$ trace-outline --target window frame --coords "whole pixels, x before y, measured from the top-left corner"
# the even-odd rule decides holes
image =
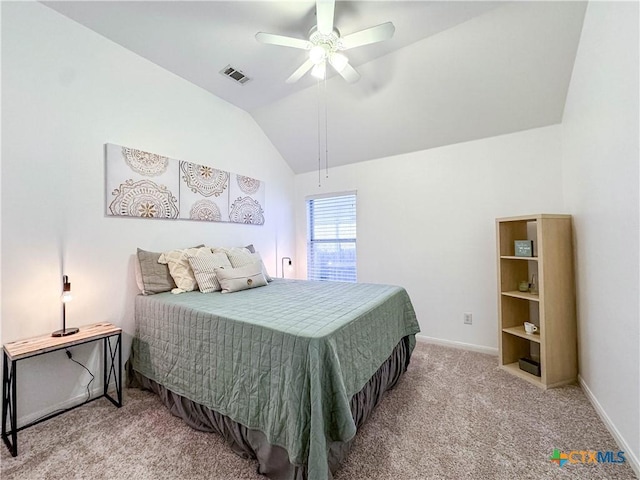
[[[307,221],[307,279],[318,281],[334,281],[357,282],[357,191],[349,191],[345,192],[337,192],[318,195],[314,195],[305,197],[305,202]],[[315,208],[315,201],[325,199],[337,199],[342,197],[353,197],[353,210],[352,214],[354,218],[353,237],[341,238],[314,238],[316,224],[314,212]],[[347,244],[353,244],[354,253],[353,268],[353,276],[348,273],[336,271],[330,272],[314,265],[313,256],[314,250],[313,245],[334,244],[338,245]],[[327,272],[327,276],[332,278],[318,278],[323,272]],[[341,213],[338,208],[335,210],[338,215]],[[335,221],[335,225],[338,226],[340,222]]]

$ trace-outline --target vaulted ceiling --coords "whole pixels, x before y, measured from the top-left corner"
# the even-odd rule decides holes
[[[343,36],[391,20],[397,28],[392,39],[345,52],[362,79],[351,85],[338,75],[330,75],[325,84],[307,74],[295,85],[284,82],[308,56],[307,51],[258,43],[254,35],[260,31],[306,39],[315,22],[315,1],[290,1],[159,1],[123,2],[100,1],[42,2],[59,12],[251,114],[296,174],[317,169],[319,150],[328,151],[330,165],[335,166],[478,139],[553,124],[560,123],[587,4],[582,2],[384,1],[338,1],[335,8],[335,24]],[[230,64],[251,79],[243,86],[218,73]]]

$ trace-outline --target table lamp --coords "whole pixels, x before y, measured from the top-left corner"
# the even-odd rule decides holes
[[[289,257],[282,257],[281,262],[282,266],[282,270],[281,272],[282,278],[285,278],[285,260],[288,260],[288,265],[291,266],[292,264],[292,259]]]
[[[77,333],[79,330],[79,328],[66,328],[66,303],[72,300],[71,289],[70,283],[67,275],[63,275],[63,289],[61,297],[62,305],[62,312],[63,328],[52,333],[52,337],[59,337],[71,335]]]

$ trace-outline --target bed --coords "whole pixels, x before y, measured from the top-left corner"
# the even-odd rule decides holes
[[[170,410],[195,428],[222,434],[238,454],[258,459],[258,471],[272,479],[318,480],[330,478],[348,451],[358,428],[367,418],[386,390],[393,387],[407,367],[419,328],[413,307],[406,291],[398,286],[276,279],[267,286],[228,294],[191,292],[175,295],[168,293],[136,297],[135,314],[136,328],[129,365],[129,379],[158,393]]]

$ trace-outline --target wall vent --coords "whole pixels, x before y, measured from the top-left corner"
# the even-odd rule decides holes
[[[246,83],[251,80],[250,78],[240,71],[229,65],[228,65],[219,72],[229,78],[242,85]]]

